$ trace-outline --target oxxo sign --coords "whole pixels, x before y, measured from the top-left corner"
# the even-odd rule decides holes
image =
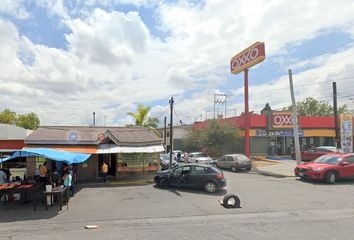
[[[232,58],[230,63],[231,73],[236,74],[249,68],[264,60],[265,58],[265,47],[263,42],[257,42],[252,45],[238,54]]]
[[[272,113],[272,127],[275,128],[292,128],[294,123],[293,124],[293,120],[292,113],[290,112],[275,112],[277,113]]]

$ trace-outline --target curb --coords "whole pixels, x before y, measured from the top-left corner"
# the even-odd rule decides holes
[[[254,168],[252,172],[256,174],[260,174],[261,175],[274,177],[279,178],[284,178],[293,177],[297,177],[293,175],[286,175],[272,172],[268,171],[260,170],[256,168]]]

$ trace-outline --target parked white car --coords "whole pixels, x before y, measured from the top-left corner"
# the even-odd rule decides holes
[[[188,162],[192,163],[209,164],[214,163],[214,160],[210,157],[201,152],[190,152],[188,156]]]

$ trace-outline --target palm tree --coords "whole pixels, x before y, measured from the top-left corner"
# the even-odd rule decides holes
[[[137,112],[128,112],[127,114],[131,116],[135,119],[135,125],[138,126],[153,128],[157,128],[159,122],[157,118],[152,118],[148,117],[149,113],[151,109],[150,107],[139,104],[137,110]]]

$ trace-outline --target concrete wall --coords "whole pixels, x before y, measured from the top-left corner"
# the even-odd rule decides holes
[[[93,154],[87,161],[81,164],[78,164],[78,179],[79,183],[81,181],[95,180],[100,177],[99,176],[98,160],[98,156],[97,154]]]

